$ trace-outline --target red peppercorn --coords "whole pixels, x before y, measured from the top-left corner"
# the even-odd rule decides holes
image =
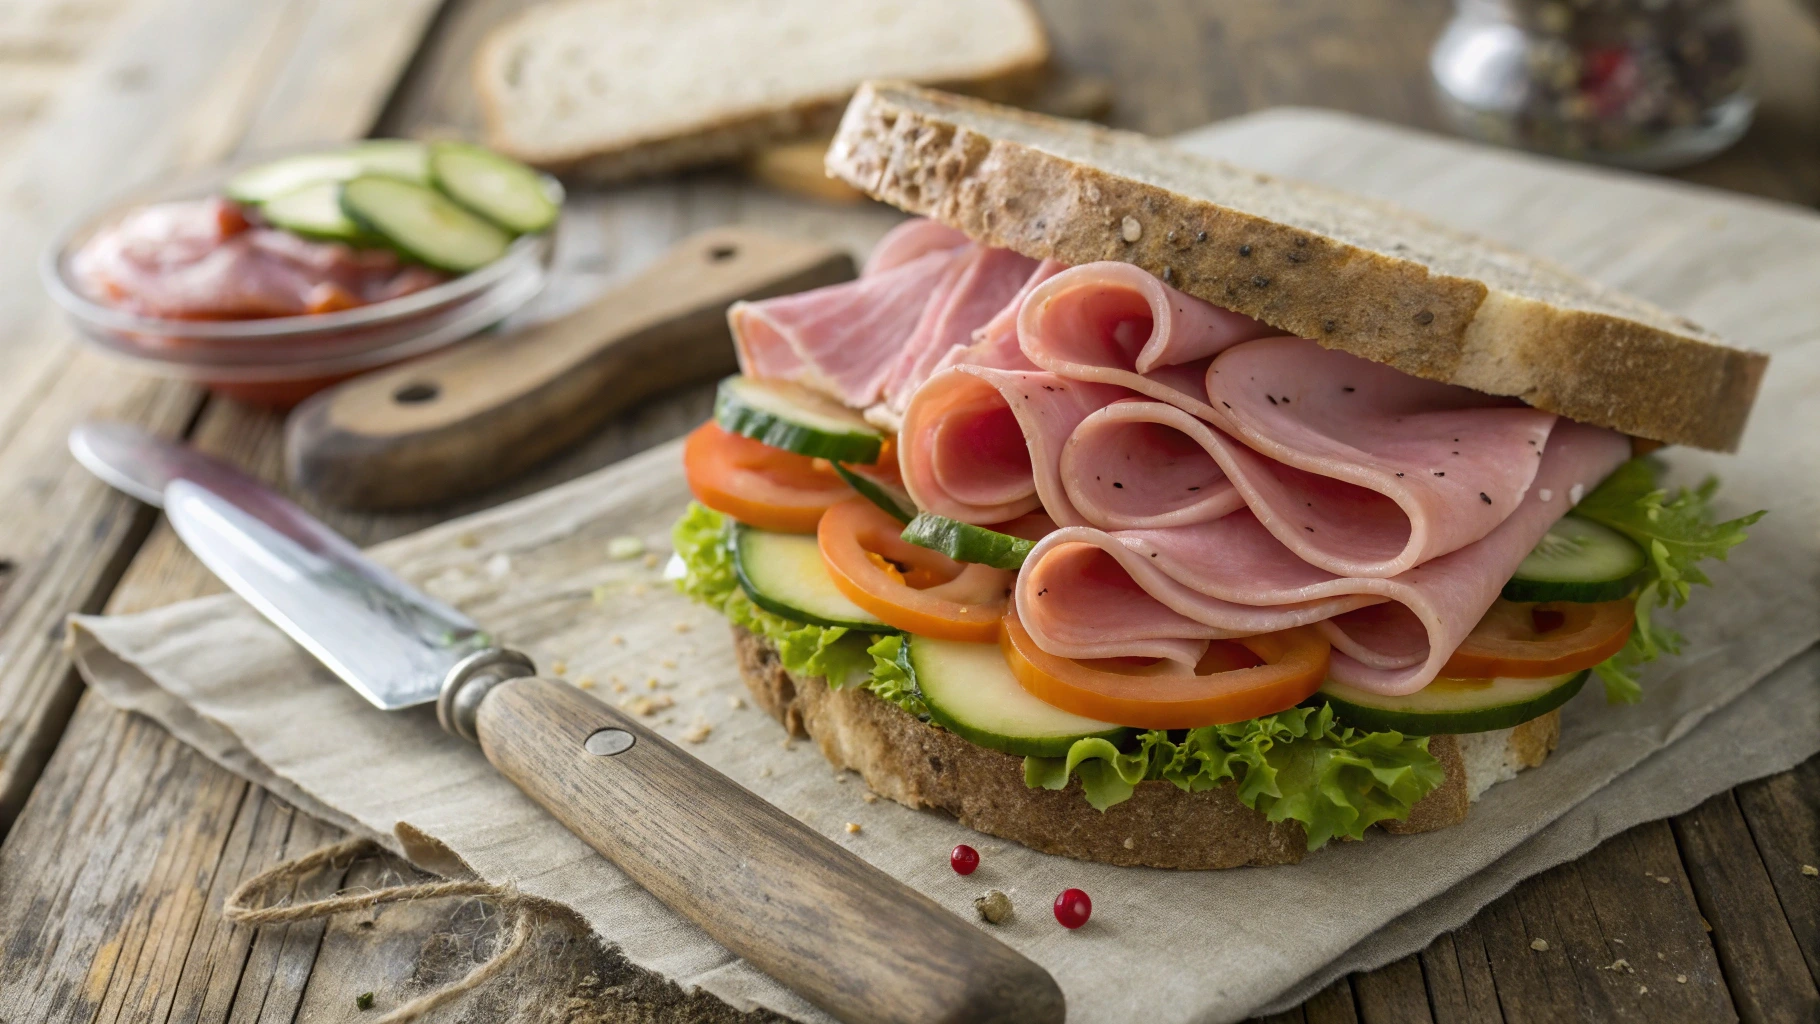
[[[1054,904],[1054,914],[1058,922],[1068,929],[1076,929],[1088,922],[1092,909],[1091,900],[1085,892],[1077,888],[1066,889],[1056,897]]]
[[[950,859],[951,866],[955,872],[963,876],[972,874],[978,866],[980,859],[978,852],[970,846],[961,843],[952,849]]]

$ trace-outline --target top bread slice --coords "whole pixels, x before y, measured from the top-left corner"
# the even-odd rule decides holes
[[[825,162],[829,173],[900,209],[946,222],[985,244],[1073,264],[1112,259],[1135,264],[1189,294],[1260,319],[1281,330],[1426,378],[1516,398],[1543,410],[1656,441],[1729,451],[1737,446],[1768,357],[1730,344],[1690,321],[1557,267],[1386,203],[1242,169],[1141,135],[1043,116],[902,83],[864,84],[848,107]]]
[[[538,6],[491,31],[476,54],[474,72],[490,146],[528,163],[584,180],[619,180],[742,156],[772,141],[831,130],[844,103],[865,78],[881,76],[944,84],[1003,99],[1035,81],[1050,55],[1045,32],[1027,0],[579,0]]]

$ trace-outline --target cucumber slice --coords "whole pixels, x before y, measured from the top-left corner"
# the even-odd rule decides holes
[[[423,144],[407,140],[373,140],[338,149],[290,157],[249,168],[230,179],[223,189],[229,198],[246,203],[264,203],[314,184],[345,181],[364,174],[382,175],[420,183],[429,182],[428,150]]]
[[[479,146],[455,142],[438,142],[430,147],[429,170],[432,183],[464,207],[517,234],[531,234],[547,230],[558,218],[559,206],[546,191],[544,181],[529,167]]]
[[[794,453],[841,462],[875,464],[883,448],[884,435],[855,412],[826,397],[795,383],[735,376],[724,379],[719,386],[715,404],[715,421],[724,429]]]
[[[1525,559],[1501,593],[1506,600],[1525,602],[1561,601],[1595,603],[1621,599],[1632,592],[1644,568],[1646,557],[1640,546],[1608,526],[1569,515],[1557,521]]]
[[[314,239],[352,243],[372,243],[374,238],[344,213],[340,204],[340,183],[326,180],[269,200],[259,206],[260,215],[272,224],[295,234]]]
[[[845,597],[836,587],[825,566],[815,536],[775,533],[734,523],[732,538],[735,572],[742,589],[757,607],[792,620],[825,627],[843,627],[876,634],[896,633],[900,631],[883,623]]]
[[[1328,680],[1312,699],[1329,701],[1341,722],[1367,731],[1392,731],[1416,735],[1455,734],[1510,728],[1555,709],[1578,693],[1591,671],[1583,670],[1547,678],[1437,679],[1422,690],[1403,696],[1384,696]]]
[[[1035,545],[1034,541],[946,518],[929,512],[921,512],[911,521],[901,535],[905,541],[941,552],[958,561],[983,564],[1005,570],[1018,570]]]
[[[430,187],[389,177],[366,175],[354,178],[341,186],[341,207],[357,223],[379,235],[407,255],[433,267],[455,273],[465,273],[490,263],[504,255],[512,238],[495,224],[476,216]]]
[[[1127,728],[1076,715],[1048,704],[1031,695],[1018,683],[998,645],[956,642],[911,635],[908,656],[914,678],[932,720],[970,742],[1018,756],[1063,757],[1077,739],[1099,736],[1117,744],[1128,732]]]
[[[834,465],[836,473],[858,493],[901,522],[908,524],[917,516],[915,505],[905,490],[888,483],[872,478],[837,461]]]

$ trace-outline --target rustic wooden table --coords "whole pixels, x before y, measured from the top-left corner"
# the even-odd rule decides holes
[[[519,0],[109,0],[0,0],[0,315],[0,791],[0,1024],[46,1021],[333,1021],[362,1019],[361,993],[382,1010],[459,976],[489,955],[499,930],[485,905],[455,901],[401,905],[336,920],[248,929],[221,920],[222,897],[247,877],[340,836],[212,764],[153,725],[84,694],[61,650],[62,617],[73,610],[133,611],[218,589],[155,515],[90,480],[63,452],[68,427],[87,417],[123,418],[190,441],[277,480],[280,420],[174,383],[141,377],[80,350],[38,292],[32,257],[61,220],[132,178],[279,145],[380,134],[461,134],[475,125],[464,69],[477,38]],[[1801,865],[1820,863],[1820,760],[1718,796],[1679,818],[1640,826],[1498,899],[1467,925],[1399,963],[1340,981],[1279,1021],[1820,1021],[1820,885]],[[1433,128],[1424,51],[1448,13],[1447,0],[1041,0],[1065,66],[1112,80],[1115,123],[1164,134],[1269,105],[1318,104]],[[1804,204],[1820,204],[1820,27],[1791,0],[1745,0],[1758,53],[1764,109],[1742,145],[1681,178]],[[540,922],[538,955],[512,979],[436,1014],[451,1020],[734,1020],[728,1007],[643,976],[561,919]],[[592,229],[613,235],[615,260],[587,269],[609,277],[692,229],[749,215],[751,186],[710,173],[623,191]],[[697,388],[647,404],[553,466],[476,501],[416,515],[325,517],[352,536],[370,543],[550,485],[678,434],[707,413],[707,392]],[[406,865],[373,859],[306,881],[297,897],[412,877]],[[838,212],[808,219],[838,237]]]

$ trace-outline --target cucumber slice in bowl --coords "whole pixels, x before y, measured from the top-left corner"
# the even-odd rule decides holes
[[[1064,757],[1076,739],[1102,737],[1116,744],[1130,731],[1126,728],[1080,716],[1049,705],[1028,693],[1018,682],[998,645],[957,642],[910,636],[908,658],[915,681],[933,721],[972,743],[1017,756]]]
[[[756,606],[790,620],[826,627],[842,627],[875,634],[893,634],[901,631],[880,621],[848,599],[836,587],[824,564],[816,537],[808,535],[773,533],[734,523],[732,537],[735,573],[741,587]]]
[[[340,203],[340,183],[326,180],[269,200],[259,205],[259,213],[265,220],[278,227],[307,238],[356,244],[373,244],[376,240],[342,210]]]
[[[262,204],[315,184],[345,181],[364,174],[380,175],[421,183],[429,182],[428,150],[422,143],[406,140],[369,140],[352,146],[284,158],[250,168],[237,174],[226,183],[224,190],[228,197],[242,203]]]
[[[1625,536],[1604,525],[1569,515],[1557,521],[1520,565],[1501,593],[1506,600],[1525,602],[1566,601],[1584,603],[1597,603],[1621,599],[1633,591],[1644,569],[1646,557],[1641,547]]]
[[[1403,696],[1385,696],[1327,680],[1310,702],[1328,701],[1341,722],[1366,731],[1394,731],[1410,735],[1458,734],[1510,728],[1554,710],[1578,693],[1591,672],[1584,670],[1545,678],[1437,679],[1422,690]]]
[[[907,542],[938,551],[957,561],[983,564],[1003,570],[1014,571],[1020,568],[1035,545],[1035,540],[961,522],[923,511],[911,520],[901,536]],[[1026,521],[1022,518],[1011,522],[1018,525]]]
[[[798,454],[841,462],[875,464],[883,449],[884,433],[864,420],[859,413],[793,382],[733,376],[721,381],[717,393],[713,418],[722,429]]]
[[[907,524],[913,521],[917,514],[914,503],[906,491],[889,483],[874,478],[837,461],[834,465],[835,472],[859,494],[899,521]]]
[[[468,209],[517,234],[534,234],[548,229],[557,219],[561,207],[547,192],[543,179],[529,167],[479,146],[455,142],[438,142],[429,147],[429,170],[431,181],[446,194]]]
[[[428,186],[383,176],[367,175],[352,179],[341,186],[340,199],[343,211],[354,221],[384,239],[405,254],[435,268],[454,273],[465,273],[486,265],[505,255],[512,238],[498,226],[472,213]]]

